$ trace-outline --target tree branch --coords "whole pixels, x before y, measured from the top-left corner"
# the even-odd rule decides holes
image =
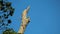
[[[30,21],[30,19],[27,15],[28,12],[30,8],[30,6],[28,6],[27,9],[24,10],[22,14],[22,22],[20,28],[18,32],[20,34],[24,34],[24,32],[27,26]]]

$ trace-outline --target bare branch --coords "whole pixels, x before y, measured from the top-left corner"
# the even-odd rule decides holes
[[[30,19],[27,15],[28,12],[30,8],[30,6],[28,6],[27,9],[24,10],[22,14],[22,22],[19,30],[18,33],[23,34],[24,34],[24,32],[27,26],[30,21]]]

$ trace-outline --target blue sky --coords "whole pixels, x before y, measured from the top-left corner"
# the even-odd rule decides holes
[[[21,15],[23,11],[26,7],[30,5],[30,10],[28,14],[30,16],[31,20],[31,21],[28,25],[26,29],[25,34],[60,34],[60,0],[8,0],[12,2],[12,6],[15,8],[15,12],[13,16],[9,18],[13,19],[12,20],[12,23],[9,27],[13,28],[16,32],[18,31],[21,21]]]

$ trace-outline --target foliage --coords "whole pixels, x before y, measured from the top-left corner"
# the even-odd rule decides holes
[[[17,34],[14,30],[10,29],[8,29],[4,31],[3,34]]]

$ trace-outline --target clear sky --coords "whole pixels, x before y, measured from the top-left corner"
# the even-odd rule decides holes
[[[25,34],[60,34],[60,0],[8,0],[12,2],[12,6],[15,8],[15,12],[13,16],[9,18],[13,19],[12,20],[12,23],[9,27],[13,28],[16,32],[18,31],[21,21],[21,15],[23,11],[26,7],[30,5],[30,10],[28,14],[30,16],[31,20],[31,21],[28,25],[26,29]]]

